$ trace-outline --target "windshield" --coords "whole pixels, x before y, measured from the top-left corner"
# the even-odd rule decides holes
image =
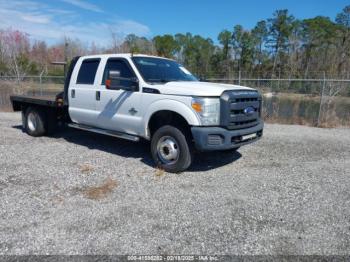
[[[148,57],[133,57],[132,59],[137,68],[142,76],[146,82],[157,83],[166,83],[172,81],[198,81],[188,70],[181,65],[176,62],[171,60],[158,58]]]

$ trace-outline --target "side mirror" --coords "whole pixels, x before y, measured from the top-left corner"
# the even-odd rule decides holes
[[[110,70],[108,73],[108,79],[116,79],[120,78],[121,72],[118,70]]]
[[[108,76],[105,83],[107,89],[113,90],[117,90],[136,91],[138,90],[138,80],[136,77],[132,78],[125,78],[120,76],[121,72],[118,70],[111,70],[108,72]]]

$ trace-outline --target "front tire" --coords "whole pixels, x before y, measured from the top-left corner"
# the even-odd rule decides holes
[[[173,126],[167,125],[158,129],[154,134],[151,141],[151,151],[152,157],[156,165],[160,168],[168,172],[173,173],[177,173],[186,170],[191,164],[193,158],[191,148],[184,134],[177,128]]]
[[[29,107],[26,111],[24,115],[23,123],[24,125],[24,129],[27,134],[31,136],[37,137],[42,136],[46,133],[45,123],[46,119],[43,113],[34,108]]]

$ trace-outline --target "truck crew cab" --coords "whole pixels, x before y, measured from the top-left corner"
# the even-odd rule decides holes
[[[254,89],[242,86],[204,82],[198,81],[186,68],[172,60],[153,56],[129,54],[110,54],[76,57],[71,61],[64,86],[64,91],[51,99],[47,99],[40,97],[18,96],[11,96],[11,100],[14,111],[22,111],[23,128],[30,136],[40,136],[54,132],[57,122],[63,122],[73,128],[104,134],[134,141],[138,141],[142,138],[151,141],[151,153],[156,165],[168,172],[180,172],[185,170],[191,165],[194,150],[201,151],[210,151],[237,150],[240,146],[251,143],[259,139],[263,133],[263,122],[261,118],[261,95]]]

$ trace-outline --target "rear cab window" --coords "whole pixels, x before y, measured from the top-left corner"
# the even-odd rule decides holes
[[[95,58],[91,59],[84,59],[80,67],[78,75],[76,84],[86,84],[93,85],[95,80],[96,73],[100,62],[100,59],[99,58]]]

